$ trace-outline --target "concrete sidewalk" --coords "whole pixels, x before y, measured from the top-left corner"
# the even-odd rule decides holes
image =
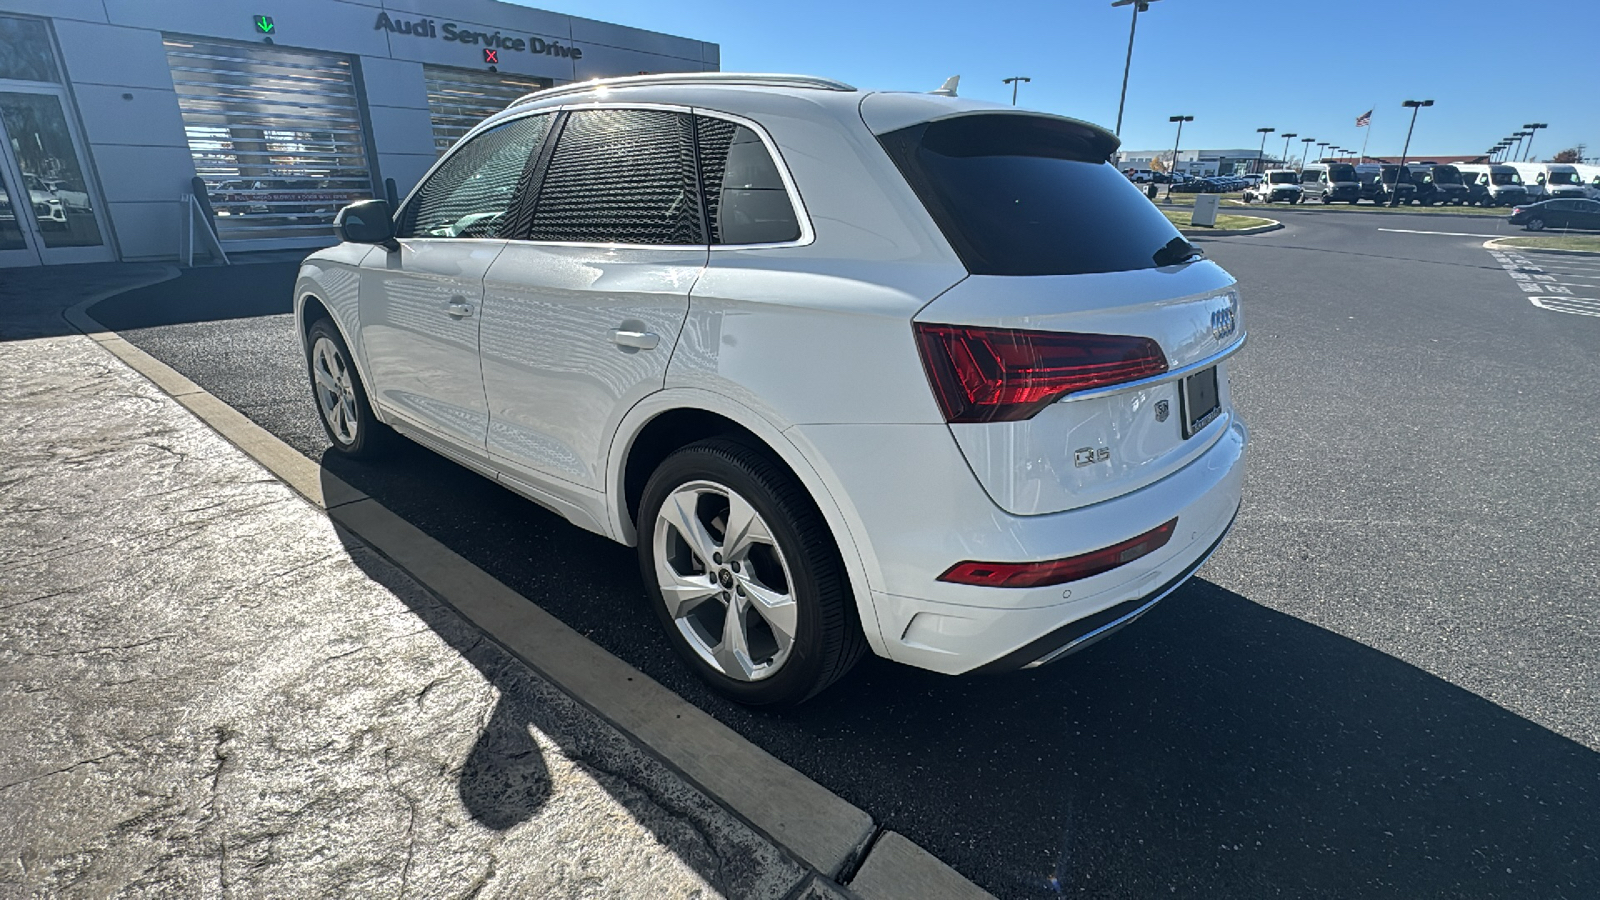
[[[0,746],[0,896],[38,896],[799,897],[839,897],[834,889],[466,623],[429,593],[87,337],[48,335],[0,342]]]

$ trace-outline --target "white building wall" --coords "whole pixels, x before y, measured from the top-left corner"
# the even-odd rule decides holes
[[[100,187],[114,244],[124,260],[175,258],[182,211],[180,199],[189,189],[194,169],[160,32],[57,18],[54,28],[90,157],[83,162]]]

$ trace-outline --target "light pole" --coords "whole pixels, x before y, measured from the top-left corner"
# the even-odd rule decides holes
[[[1149,4],[1158,0],[1114,0],[1110,6],[1116,7],[1129,5],[1133,6],[1133,14],[1124,73],[1115,134],[1120,136],[1120,127],[1122,123],[1129,73],[1131,66],[1131,58],[1136,30],[1138,13],[1149,10]]]
[[[1531,132],[1526,132],[1521,131],[1512,133],[1511,137],[1516,138],[1516,146],[1510,157],[1511,162],[1520,161],[1523,141],[1524,138],[1531,136]]]
[[[1178,115],[1169,117],[1169,122],[1173,122],[1177,123],[1177,136],[1175,140],[1175,144],[1173,157],[1172,172],[1175,174],[1177,170],[1179,146],[1181,142],[1181,131],[1184,122],[1195,120],[1193,116]]]
[[[1012,105],[1017,106],[1017,92],[1019,83],[1031,83],[1031,78],[1024,76],[1016,76],[1003,79],[1003,83],[1013,86],[1013,94]]]
[[[1319,156],[1319,162],[1321,162],[1323,158],[1334,145],[1330,142],[1318,142]]]
[[[1262,170],[1262,161],[1264,154],[1264,146],[1267,135],[1274,132],[1275,128],[1269,127],[1257,128],[1256,131],[1262,135],[1260,147],[1258,151],[1258,156],[1254,170],[1254,174],[1259,174]]]
[[[1303,149],[1302,158],[1302,163],[1301,170],[1304,168],[1311,144],[1315,143],[1316,139],[1313,137],[1306,137],[1301,139],[1301,142],[1306,145]]]
[[[1281,158],[1284,165],[1287,166],[1287,156],[1289,143],[1290,139],[1297,137],[1298,133],[1284,133],[1283,136],[1285,140],[1285,147]]]
[[[1405,165],[1411,139],[1418,111],[1424,107],[1431,107],[1435,102],[1431,99],[1418,101],[1414,100],[1407,100],[1402,103],[1403,107],[1413,109],[1413,115],[1396,173],[1396,182],[1394,196],[1390,202],[1391,207],[1399,206],[1400,197],[1400,174]]]
[[[1532,142],[1534,134],[1537,130],[1548,127],[1548,123],[1529,123],[1522,126],[1526,129],[1529,129],[1528,133],[1529,137],[1527,149],[1526,153],[1523,157],[1524,161],[1529,161],[1531,154]]]

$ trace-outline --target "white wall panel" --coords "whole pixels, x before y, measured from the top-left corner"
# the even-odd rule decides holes
[[[208,0],[201,2],[174,2],[170,0],[103,0],[111,23],[172,33],[262,43],[264,37],[255,31],[254,15],[272,15],[277,27],[273,39],[279,46],[375,56],[388,56],[387,32],[373,28],[379,9],[362,4],[316,0]]]
[[[102,188],[108,202],[176,200],[181,194],[188,192],[195,173],[190,150],[178,147],[144,147],[118,145],[93,149]]]
[[[175,259],[179,252],[179,237],[184,207],[175,198],[167,201],[135,202],[109,202],[107,208],[123,259]]]
[[[372,141],[375,150],[380,153],[407,153],[432,155],[434,151],[433,131],[429,111],[425,109],[411,109],[392,107],[371,107],[370,112],[372,124]]]
[[[176,93],[169,89],[129,88],[79,83],[73,88],[78,110],[90,143],[96,145],[131,145],[188,148]]]
[[[173,85],[161,34],[152,31],[82,22],[57,20],[55,29],[69,78],[74,84],[87,83],[173,90]]]
[[[428,98],[422,65],[416,62],[376,57],[362,57],[360,61],[362,80],[368,105],[372,107],[384,106],[428,109]]]

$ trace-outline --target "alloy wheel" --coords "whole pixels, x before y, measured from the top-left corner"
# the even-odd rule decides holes
[[[790,657],[798,627],[798,611],[789,566],[766,520],[741,494],[712,481],[694,481],[679,486],[662,502],[654,532],[655,572],[667,612],[693,651],[708,665],[733,680],[749,682],[762,680],[776,674]]]
[[[341,350],[331,339],[319,336],[314,343],[312,351],[312,370],[315,392],[320,411],[331,432],[340,443],[346,445],[354,444],[358,436],[359,428],[353,376]]]

